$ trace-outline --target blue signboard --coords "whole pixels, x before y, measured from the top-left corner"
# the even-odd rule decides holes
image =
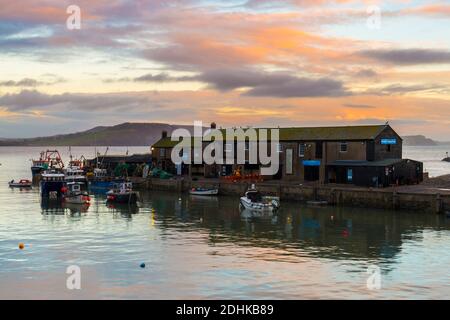
[[[353,169],[347,169],[347,180],[348,182],[352,182],[353,180]]]
[[[304,160],[303,163],[304,166],[319,166],[321,165],[321,161],[319,160]]]
[[[381,139],[381,144],[384,145],[396,145],[397,143],[397,139],[393,138],[389,139]]]

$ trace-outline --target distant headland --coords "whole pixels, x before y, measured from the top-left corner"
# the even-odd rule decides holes
[[[33,138],[24,138],[0,139],[0,146],[150,146],[161,138],[161,131],[166,131],[169,135],[176,129],[183,128],[193,132],[193,126],[185,125],[175,125],[164,123],[130,123],[128,122],[112,126],[100,126],[88,130],[75,133]],[[412,136],[403,136],[405,146],[427,146],[450,145],[450,142],[441,142],[430,139],[422,135],[416,135]]]

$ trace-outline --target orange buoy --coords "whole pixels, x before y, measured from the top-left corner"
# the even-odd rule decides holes
[[[25,245],[23,243],[19,243],[19,249],[22,250],[24,249]]]

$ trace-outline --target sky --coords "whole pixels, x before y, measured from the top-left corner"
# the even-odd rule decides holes
[[[192,124],[196,120],[208,124],[214,121],[220,126],[308,126],[378,124],[388,122],[402,135],[422,134],[438,140],[450,141],[450,1],[396,0],[392,1],[370,0],[243,0],[239,1],[187,0],[170,1],[154,0],[0,0],[0,138],[29,137],[75,132],[101,125],[112,125],[124,122],[161,122],[175,124]],[[80,28],[71,28],[77,17],[67,8],[75,4],[80,10]]]

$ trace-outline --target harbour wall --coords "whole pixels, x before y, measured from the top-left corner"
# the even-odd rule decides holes
[[[258,189],[264,194],[280,197],[281,201],[285,200],[302,202],[313,201],[326,201],[329,205],[384,209],[393,210],[403,210],[418,211],[426,213],[438,214],[450,212],[450,195],[445,195],[429,193],[416,193],[398,192],[390,190],[363,188],[337,187],[335,186],[307,186],[269,182],[269,183],[261,182],[257,184]],[[187,192],[194,187],[213,187],[218,188],[220,195],[239,196],[243,195],[251,183],[243,182],[234,183],[211,180],[201,180],[197,181],[178,179],[180,180],[164,180],[151,178],[143,181],[139,184],[140,188],[151,190],[159,190],[182,193]]]

